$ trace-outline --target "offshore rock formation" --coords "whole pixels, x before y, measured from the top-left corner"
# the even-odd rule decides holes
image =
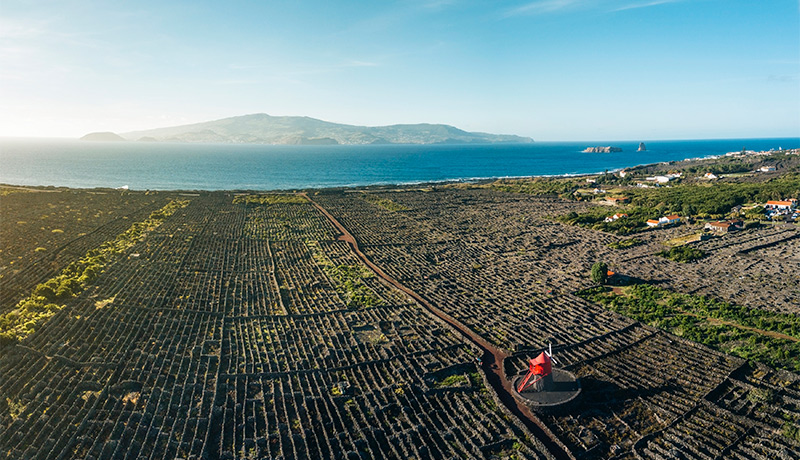
[[[599,146],[595,147],[588,147],[582,151],[585,153],[605,153],[618,152],[622,152],[622,149],[618,147],[608,146]]]
[[[641,142],[638,147],[637,151],[646,151],[646,148],[645,143]]]

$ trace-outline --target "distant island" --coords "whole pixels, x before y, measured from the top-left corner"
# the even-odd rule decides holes
[[[610,146],[598,146],[596,147],[588,147],[582,151],[585,153],[605,153],[618,152],[622,152],[622,148]]]
[[[513,135],[502,135],[465,131],[448,125],[438,124],[404,124],[373,127],[339,124],[306,117],[272,116],[265,114],[253,114],[194,124],[123,133],[119,136],[113,133],[101,133],[131,141],[213,143],[277,144],[285,145],[388,144],[450,144],[531,143],[534,139]],[[96,138],[100,133],[93,133],[80,139],[85,140],[113,140]]]
[[[112,132],[94,132],[86,135],[80,138],[80,140],[87,141],[124,141],[124,138]]]

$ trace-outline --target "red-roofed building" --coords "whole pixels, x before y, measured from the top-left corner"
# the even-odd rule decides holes
[[[679,223],[681,218],[677,215],[671,215],[663,217],[662,216],[659,220],[659,221],[662,225],[670,225]]]
[[[784,209],[790,209],[794,208],[796,204],[796,200],[790,201],[771,201],[766,202],[765,209],[777,209],[779,210]]]
[[[628,215],[623,213],[618,213],[611,216],[607,217],[603,220],[606,222],[612,222],[618,220],[618,219],[628,217]]]
[[[630,199],[627,197],[610,197],[606,198],[606,201],[613,204],[620,204],[629,203]]]
[[[707,222],[704,228],[712,231],[722,233],[726,233],[737,230],[741,229],[743,224],[741,220],[730,220],[732,221],[718,222]]]

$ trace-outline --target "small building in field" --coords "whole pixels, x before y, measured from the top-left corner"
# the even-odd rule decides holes
[[[711,180],[718,179],[718,176],[710,172],[708,172],[702,177],[705,179]]]
[[[606,198],[606,202],[617,205],[620,204],[626,204],[630,202],[630,198],[622,196],[624,197],[608,197]]]
[[[772,172],[776,170],[777,169],[773,166],[764,166],[758,169],[761,172]]]
[[[661,226],[661,222],[659,220],[649,219],[646,222],[647,226],[652,228],[659,227]]]
[[[611,216],[607,217],[603,220],[606,222],[612,222],[618,220],[622,218],[628,217],[628,215],[623,213],[618,213]]]
[[[718,233],[726,233],[738,230],[742,228],[742,220],[733,220],[731,221],[724,221],[710,222],[706,223],[704,229],[712,231]]]
[[[659,219],[659,223],[663,225],[671,225],[679,223],[681,218],[677,215],[670,215],[668,216],[662,217]]]

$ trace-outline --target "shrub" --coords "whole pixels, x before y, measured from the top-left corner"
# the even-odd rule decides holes
[[[608,267],[605,262],[597,262],[592,266],[591,273],[591,277],[592,281],[598,284],[602,285],[607,281]]]

